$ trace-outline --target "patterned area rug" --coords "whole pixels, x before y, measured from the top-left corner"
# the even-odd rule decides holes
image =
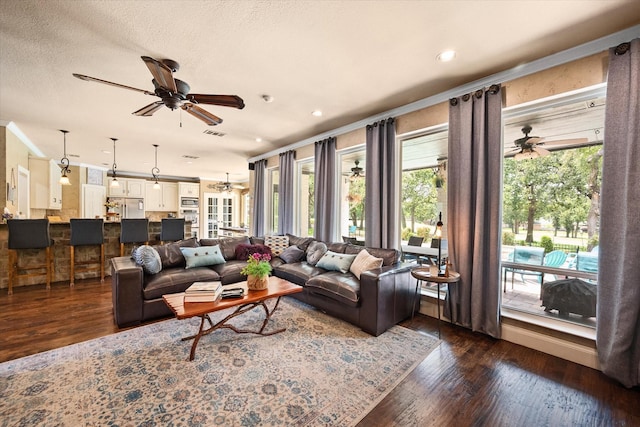
[[[353,326],[324,314],[296,300],[284,298],[266,330],[287,327],[286,332],[266,337],[249,334],[239,335],[225,328],[201,339],[193,362],[187,361],[192,341],[184,342],[180,339],[197,331],[199,319],[169,320],[129,330],[105,337],[0,364],[0,425],[45,425],[68,426],[96,425],[187,426],[253,426],[272,425],[349,426],[358,422],[439,344],[437,340],[397,325],[378,337],[372,337]],[[257,308],[231,321],[239,327],[261,325],[265,311]],[[213,321],[220,319],[225,312],[215,314]]]

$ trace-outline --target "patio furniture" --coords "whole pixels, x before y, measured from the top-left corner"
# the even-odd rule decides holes
[[[403,250],[402,257],[402,261],[411,261],[415,260],[418,264],[422,264],[422,260],[427,259],[416,254],[405,253]],[[407,244],[410,246],[421,247],[424,239],[425,238],[417,236],[410,236]]]
[[[553,310],[558,310],[560,316],[566,317],[570,313],[578,314],[586,318],[596,316],[597,287],[596,285],[577,278],[571,278],[544,283],[542,286],[542,305],[547,313]]]
[[[513,253],[509,255],[508,260],[517,263],[523,264],[538,265],[542,266],[544,262],[544,248],[536,247],[516,246]],[[514,278],[515,274],[520,274],[522,280],[524,283],[524,276],[529,275],[536,276],[539,283],[542,284],[542,279],[543,273],[528,270],[509,267],[504,267],[504,287],[503,291],[506,292],[507,271],[512,273],[512,291],[514,286]]]

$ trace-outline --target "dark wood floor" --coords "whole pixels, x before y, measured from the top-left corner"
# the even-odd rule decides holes
[[[640,389],[626,389],[597,371],[510,343],[443,324],[441,345],[432,353],[361,422],[359,426],[601,426],[640,426]],[[94,281],[77,282],[74,290],[63,284],[54,284],[48,293],[43,287],[15,288],[13,296],[6,296],[6,289],[0,292],[0,362],[118,332],[113,322],[110,282],[108,278],[104,285]],[[405,321],[403,326],[434,336],[438,330],[436,320],[418,314],[414,319]]]

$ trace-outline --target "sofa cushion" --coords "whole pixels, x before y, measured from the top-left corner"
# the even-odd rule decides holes
[[[340,253],[345,253],[345,251],[348,245],[347,243],[339,242],[332,242],[326,244],[328,249],[329,250],[333,252]]]
[[[249,257],[251,255],[255,253],[262,254],[272,254],[271,250],[268,246],[260,244],[246,244],[242,243],[237,245],[235,249],[235,260],[246,261]]]
[[[400,253],[397,249],[375,248],[366,247],[367,252],[375,257],[383,259],[383,266],[388,266],[393,265],[397,263],[400,257]],[[358,254],[363,249],[362,246],[354,245],[349,244],[345,249],[345,253],[350,254]]]
[[[212,246],[219,245],[220,248],[224,257],[227,261],[235,259],[235,253],[236,247],[240,244],[251,244],[249,237],[245,236],[240,236],[236,237],[227,237],[216,239],[201,239],[199,243],[203,246]]]
[[[315,266],[317,263],[328,250],[326,244],[318,241],[313,241],[308,247],[306,253],[306,260],[310,265]]]
[[[220,248],[217,246],[202,246],[195,248],[180,248],[186,260],[186,269],[197,267],[207,266],[225,263],[225,259],[222,255]]]
[[[302,261],[305,256],[305,252],[302,249],[295,245],[290,246],[286,249],[280,254],[280,258],[286,263],[293,263]]]
[[[289,240],[288,236],[282,236],[270,235],[265,237],[265,245],[271,248],[272,254],[274,256],[279,256],[289,245]]]
[[[160,298],[165,294],[176,293],[182,292],[194,282],[199,281],[216,281],[221,279],[216,271],[206,267],[198,267],[186,270],[183,268],[176,268],[166,269],[154,275],[145,276],[145,281],[143,290],[144,300],[150,300]]]
[[[162,261],[162,268],[185,267],[185,260],[179,247],[197,247],[198,245],[196,238],[191,238],[183,240],[169,243],[162,245],[158,245],[154,246],[158,253]]]
[[[383,259],[375,257],[370,254],[364,249],[362,249],[355,258],[353,262],[350,267],[349,271],[355,275],[360,280],[361,273],[372,269],[376,269],[381,267],[383,263]]]
[[[311,265],[307,262],[302,262],[287,264],[283,264],[274,269],[274,275],[281,278],[304,287],[305,284],[310,278],[327,272],[325,270]]]
[[[355,307],[358,305],[360,289],[360,282],[352,273],[346,273],[346,274],[334,271],[330,271],[313,277],[308,280],[305,287],[310,293],[319,294],[340,302],[348,306]]]
[[[137,248],[132,254],[133,258],[138,265],[142,266],[143,270],[146,274],[155,274],[159,273],[162,269],[162,262],[160,257],[156,249],[148,245],[144,245]]]
[[[219,264],[209,267],[216,272],[217,272],[221,279],[222,284],[225,285],[232,283],[236,283],[241,282],[246,280],[246,276],[241,274],[242,269],[247,265],[247,261],[234,260],[230,260],[223,264]]]
[[[289,245],[292,246],[294,245],[297,246],[305,252],[311,242],[315,241],[316,240],[312,237],[301,237],[295,236],[291,234],[287,234],[287,235],[289,239]]]
[[[347,273],[356,256],[351,254],[343,254],[330,251],[327,251],[323,256],[318,262],[316,266],[323,269],[331,271],[338,271],[342,273]]]

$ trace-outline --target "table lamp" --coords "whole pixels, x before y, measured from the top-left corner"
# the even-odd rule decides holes
[[[442,214],[440,211],[439,215],[439,219],[436,225],[436,228],[435,235],[438,240],[438,249],[437,266],[438,276],[441,277],[445,275],[441,270],[441,251],[442,229],[443,225],[442,218]]]

